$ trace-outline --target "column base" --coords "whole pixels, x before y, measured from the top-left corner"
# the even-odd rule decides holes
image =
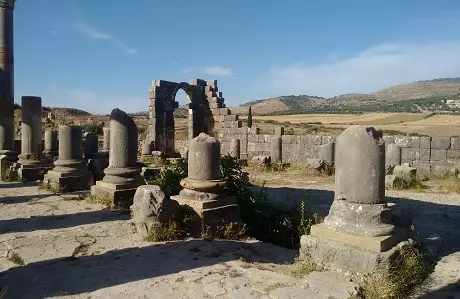
[[[365,275],[373,272],[378,268],[384,267],[389,259],[402,247],[399,245],[407,239],[406,231],[402,229],[397,229],[393,235],[376,237],[360,236],[348,234],[328,229],[320,224],[311,227],[311,235],[305,235],[301,237],[300,260],[307,260],[344,272]]]
[[[20,165],[19,169],[18,170],[18,176],[23,182],[43,180],[44,176],[47,172],[48,171],[52,169],[52,167],[40,165],[30,165],[24,164],[26,165]]]
[[[90,183],[92,179],[92,174],[88,171],[83,169],[76,173],[63,173],[51,170],[46,173],[43,180],[43,185],[58,190],[63,193],[78,191],[88,190],[90,187]]]
[[[102,198],[109,198],[113,207],[118,208],[128,209],[133,203],[133,199],[137,189],[140,185],[139,183],[133,184],[113,184],[100,181],[97,181],[96,184],[91,187],[91,196]]]
[[[220,226],[232,223],[240,223],[240,212],[239,207],[236,201],[236,198],[228,196],[224,193],[216,194],[210,194],[206,196],[200,193],[196,196],[184,196],[185,193],[197,192],[192,190],[186,190],[186,192],[180,192],[183,193],[176,196],[171,196],[171,200],[175,201],[181,206],[193,211],[194,216],[197,216],[196,221],[193,221],[192,227],[190,229],[193,234],[200,234],[204,229],[213,232]],[[206,197],[214,199],[196,199],[199,198],[206,198]]]

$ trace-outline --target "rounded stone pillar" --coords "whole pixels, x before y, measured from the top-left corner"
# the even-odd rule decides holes
[[[145,140],[142,142],[142,146],[141,155],[144,156],[148,156],[152,154],[152,151],[151,142],[147,141],[149,140]]]
[[[42,123],[41,119],[42,107],[42,101],[41,97],[29,96],[22,96],[22,103],[21,116],[22,114],[21,131],[22,135],[21,140],[21,154],[18,162],[21,164],[35,164],[40,162],[40,158],[42,151]]]
[[[188,179],[203,181],[218,180],[221,178],[220,171],[220,162],[221,158],[220,151],[220,142],[215,138],[201,132],[199,135],[190,141],[188,159]]]
[[[140,179],[140,170],[136,168],[138,145],[138,133],[137,128],[133,120],[124,111],[117,109],[113,109],[111,114],[110,123],[110,143],[109,166],[104,171],[105,175],[102,182],[113,184],[125,184],[138,183]]]
[[[15,0],[1,0],[0,5],[0,82],[3,82],[0,86],[0,155],[15,156],[14,147],[14,62],[13,39],[13,15]]]
[[[391,212],[384,201],[385,191],[385,146],[381,131],[377,131],[373,128],[367,128],[359,126],[351,126],[342,133],[337,139],[335,161],[335,192],[334,201],[330,209],[329,215],[324,219],[324,226],[330,229],[354,235],[368,236],[372,237],[392,235],[395,231],[395,227],[391,223]]]
[[[279,164],[282,160],[282,138],[278,136],[276,137],[271,138],[270,143],[270,153],[271,161],[274,162],[279,162]]]
[[[58,136],[56,131],[51,130],[47,130],[45,131],[44,148],[44,153],[47,155],[56,155],[58,150]]]
[[[86,135],[85,144],[85,159],[93,159],[94,157],[98,152],[98,136],[90,134],[88,134]]]
[[[53,170],[54,172],[67,173],[77,173],[83,169],[82,153],[83,149],[82,142],[82,128],[79,126],[73,126],[59,125],[59,158],[54,163],[55,167]]]
[[[398,145],[394,144],[388,144],[386,148],[385,163],[386,165],[393,166],[401,165],[401,149]]]
[[[231,140],[230,149],[230,156],[237,159],[240,159],[240,139],[235,138]]]
[[[103,147],[102,151],[104,152],[108,152],[110,149],[110,128],[108,127],[104,127],[103,130]]]
[[[337,138],[336,169],[335,178],[336,186],[335,190],[336,198],[342,198],[353,203],[378,204],[384,199],[385,189],[385,147],[381,132],[377,131],[373,128],[367,128],[359,126],[352,126],[347,129]]]
[[[331,166],[334,165],[335,153],[335,143],[333,142],[332,142],[325,144],[321,145],[320,152],[320,159],[324,161],[326,163]]]

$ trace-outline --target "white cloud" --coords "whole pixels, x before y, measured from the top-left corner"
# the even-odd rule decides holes
[[[92,25],[85,21],[79,21],[74,24],[75,28],[80,32],[89,37],[95,39],[105,40],[110,41],[124,51],[127,55],[136,55],[139,51],[135,48],[127,45],[123,42],[113,36],[106,33],[101,30],[94,28]]]
[[[204,73],[209,74],[207,75],[222,76],[230,76],[234,73],[233,72],[231,68],[225,68],[221,66],[210,66],[204,68]]]
[[[96,39],[97,39],[109,40],[113,38],[109,35],[100,30],[94,28],[88,23],[84,21],[79,21],[74,24],[76,29],[87,36]]]
[[[301,94],[318,95],[328,97],[346,93],[370,93],[393,85],[429,79],[444,77],[460,77],[460,43],[420,44],[410,44],[395,43],[378,45],[362,51],[347,58],[342,58],[332,55],[330,60],[324,62],[314,63],[300,62],[292,65],[272,67],[262,85],[269,86],[270,95]]]
[[[140,98],[119,98],[107,96],[102,96],[92,91],[81,89],[69,89],[54,85],[46,86],[44,95],[46,100],[43,104],[45,106],[75,108],[98,114],[110,114],[111,110],[115,108],[118,108],[128,113],[140,112],[141,111],[148,111],[148,99]]]

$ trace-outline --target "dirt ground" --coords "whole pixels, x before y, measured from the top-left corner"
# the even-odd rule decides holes
[[[314,272],[302,278],[292,276],[291,268],[298,252],[255,241],[205,241],[193,239],[184,241],[164,243],[151,243],[141,240],[134,231],[130,221],[129,212],[105,210],[102,205],[92,204],[82,200],[83,194],[60,196],[39,190],[35,184],[0,183],[0,286],[7,286],[6,298],[258,298],[267,299],[296,298],[348,298],[356,286],[345,276],[327,272]],[[429,190],[424,192],[387,191],[387,200],[396,209],[407,209],[412,214],[416,231],[429,245],[439,260],[434,271],[420,291],[418,298],[460,298],[460,224],[460,196],[456,194],[441,194]],[[307,177],[303,172],[273,173],[250,171],[252,181],[267,181],[272,182],[265,187],[271,200],[286,207],[298,206],[303,199],[311,211],[326,215],[333,199],[333,179],[329,177]],[[261,187],[252,187],[256,192]]]

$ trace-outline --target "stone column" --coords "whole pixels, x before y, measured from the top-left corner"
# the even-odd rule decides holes
[[[230,156],[239,160],[240,158],[240,150],[241,146],[240,139],[235,138],[231,140],[230,149]]]
[[[98,136],[91,134],[87,134],[85,140],[85,158],[86,160],[93,159],[98,152]]]
[[[110,144],[109,165],[104,171],[105,175],[101,182],[97,180],[96,185],[91,188],[91,195],[98,197],[110,197],[114,206],[123,207],[128,207],[132,204],[133,198],[137,188],[143,183],[142,177],[140,175],[140,169],[136,168],[138,141],[138,133],[137,128],[133,120],[125,112],[118,109],[114,109],[111,114],[110,123]]]
[[[271,162],[280,163],[282,162],[282,138],[278,136],[276,137],[271,138],[270,143],[270,152]]]
[[[54,163],[55,167],[46,174],[43,181],[44,184],[63,192],[79,191],[88,189],[91,179],[91,174],[85,167],[83,161],[82,128],[78,126],[71,126],[59,125],[59,158]]]
[[[24,181],[29,181],[42,180],[45,173],[48,169],[46,166],[46,162],[42,154],[42,122],[41,118],[42,110],[42,100],[40,97],[28,96],[22,96],[21,113],[22,117],[21,128],[21,152],[18,163],[20,166],[18,173],[19,177]]]
[[[110,148],[110,128],[106,127],[104,127],[103,130],[103,147],[102,152],[109,152]]]
[[[5,179],[5,172],[13,163],[17,161],[17,155],[14,150],[14,62],[13,39],[13,13],[15,0],[2,0],[0,3],[0,87],[0,180]]]
[[[395,166],[401,165],[401,149],[398,145],[394,144],[388,144],[386,148],[385,158],[385,162],[386,174],[391,175]]]
[[[185,205],[193,209],[200,219],[199,226],[195,229],[199,234],[202,223],[205,228],[208,227],[212,230],[224,223],[239,222],[239,209],[235,198],[228,196],[224,190],[227,181],[221,177],[220,170],[220,142],[216,139],[204,133],[200,133],[197,137],[193,138],[190,142],[188,160],[188,177],[181,181],[181,185],[184,189],[176,196],[172,196],[171,199],[177,201],[179,205]]]
[[[385,147],[381,131],[377,131],[373,128],[367,128],[359,126],[351,126],[338,137],[336,146],[335,195],[329,214],[322,224],[312,226],[310,236],[303,236],[301,242],[301,255],[304,259],[307,255],[317,259],[325,259],[327,253],[331,258],[328,262],[337,268],[345,271],[365,273],[369,271],[373,271],[380,261],[389,257],[381,253],[389,251],[401,241],[405,240],[405,233],[397,229],[391,222],[391,212],[384,200],[385,192]]]
[[[48,156],[55,157],[58,153],[58,136],[56,131],[51,130],[47,130],[45,131],[44,150],[44,154]]]

